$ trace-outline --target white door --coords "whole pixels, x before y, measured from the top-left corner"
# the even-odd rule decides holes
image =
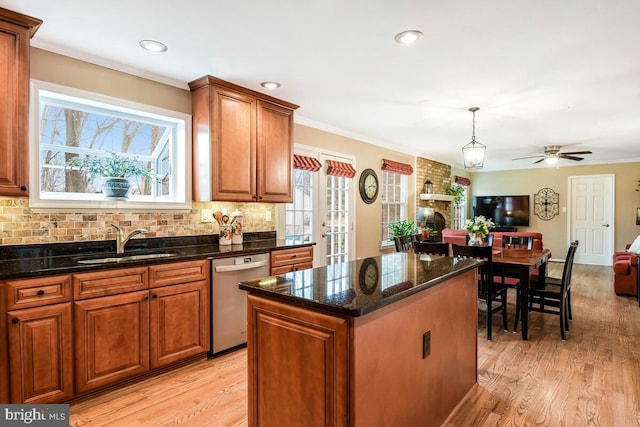
[[[294,174],[293,203],[282,204],[277,208],[278,216],[278,239],[283,237],[292,243],[305,242],[315,242],[314,251],[314,267],[336,264],[354,259],[355,240],[355,221],[352,214],[355,210],[355,201],[353,193],[353,178],[349,178],[326,175],[326,160],[332,160],[353,165],[353,158],[335,153],[321,153],[309,147],[296,144],[294,153],[318,159],[323,167],[316,172],[295,169]]]
[[[609,175],[569,176],[569,191],[570,209],[568,229],[570,242],[578,239],[579,243],[574,262],[583,264],[612,265],[614,226],[613,220],[614,216],[614,175]]]

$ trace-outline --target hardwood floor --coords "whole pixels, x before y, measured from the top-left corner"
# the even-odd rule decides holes
[[[478,383],[447,421],[445,427],[474,426],[640,426],[640,308],[633,298],[617,297],[612,291],[612,268],[576,264],[574,268],[572,290],[573,319],[566,343],[561,341],[557,316],[534,313],[530,315],[530,340],[522,341],[519,334],[504,332],[496,324],[492,342],[487,342],[485,326],[480,315],[478,370]],[[246,348],[233,353],[194,364],[171,372],[159,378],[154,378],[71,405],[71,426],[243,426],[247,425]],[[551,264],[550,273],[560,277],[561,264]],[[509,305],[509,323],[513,326],[514,304]]]

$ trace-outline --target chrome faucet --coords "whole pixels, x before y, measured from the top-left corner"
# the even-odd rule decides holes
[[[121,228],[114,224],[110,225],[116,229],[116,250],[118,254],[124,253],[124,249],[127,242],[134,236],[138,234],[147,234],[148,230],[141,228],[137,228],[132,231],[125,237],[124,232]]]

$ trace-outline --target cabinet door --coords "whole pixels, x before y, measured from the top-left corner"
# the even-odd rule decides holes
[[[53,403],[73,397],[73,369],[71,311],[71,302],[13,311],[8,312],[9,346],[9,353],[11,377],[11,402],[16,403]]]
[[[201,354],[205,354],[209,349],[209,312],[208,281],[200,281],[186,284],[156,288],[151,291],[150,328],[150,342],[151,368],[156,368],[171,364]]]
[[[292,202],[293,146],[293,110],[285,108],[263,101],[258,101],[257,136],[257,202]]]
[[[30,36],[28,28],[8,22],[2,20],[6,18],[4,11],[0,11],[0,82],[0,100],[0,154],[0,195],[13,196],[28,196],[28,123],[29,43]]]
[[[147,290],[74,302],[76,361],[76,391],[82,393],[115,383],[127,378],[149,371],[149,294]]]
[[[256,154],[256,99],[233,91],[214,87],[212,101],[212,152],[212,200],[255,201],[256,187],[256,166],[255,162]]]
[[[309,426],[349,426],[348,414],[349,392],[349,325],[346,319],[323,314],[249,295],[248,300],[248,407],[249,425],[264,426],[302,425]]]

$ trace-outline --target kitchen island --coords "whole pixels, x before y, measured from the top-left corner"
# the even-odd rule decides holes
[[[480,261],[402,253],[386,255],[240,283],[240,288],[248,292],[248,350],[249,426],[303,425],[308,426],[432,426],[441,425],[477,381],[477,296],[476,273]]]

